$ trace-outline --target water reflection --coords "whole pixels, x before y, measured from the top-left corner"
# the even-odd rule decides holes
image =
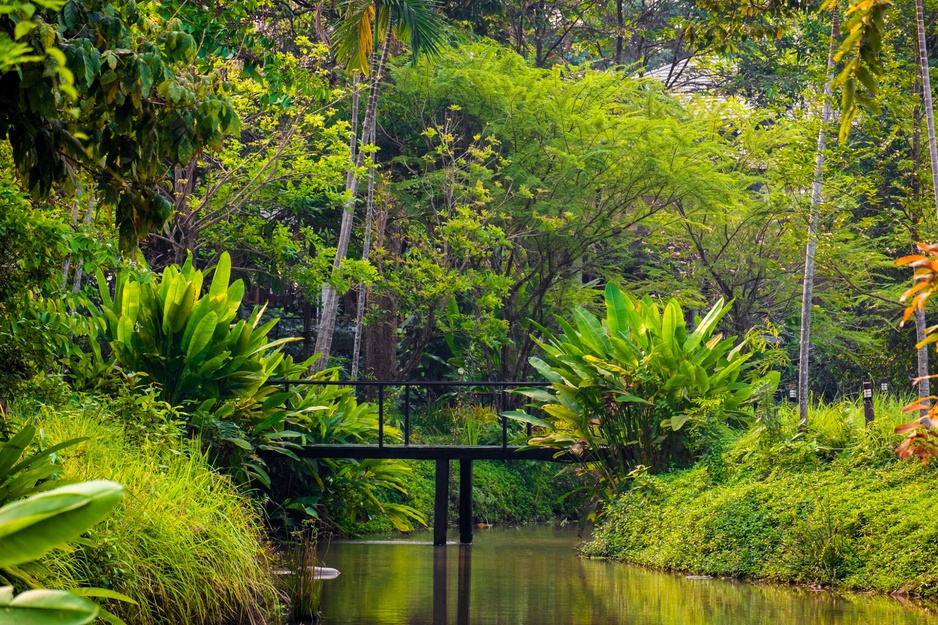
[[[471,578],[472,558],[472,549],[471,545],[462,545],[459,550],[458,575],[457,614],[457,625],[469,625],[470,619]],[[445,549],[439,549],[439,551],[445,551]]]
[[[821,625],[938,625],[938,619],[923,611],[907,608],[890,598],[817,593],[806,590],[705,579],[696,580],[607,562],[580,559],[574,554],[578,539],[573,531],[544,527],[529,527],[517,529],[495,529],[477,533],[472,547],[453,544],[437,548],[417,542],[426,538],[370,544],[350,542],[334,543],[326,557],[326,565],[338,568],[343,575],[324,584],[323,621],[331,625],[756,625],[764,624]]]
[[[433,624],[443,624],[446,622],[447,612],[447,598],[448,594],[447,577],[447,547],[433,548]]]

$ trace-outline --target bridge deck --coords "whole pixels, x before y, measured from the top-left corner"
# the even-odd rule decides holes
[[[557,450],[546,448],[526,448],[511,446],[420,445],[382,445],[321,444],[305,446],[302,450],[296,450],[297,455],[308,458],[391,459],[426,460],[531,460],[573,463],[577,459],[565,453],[557,457]]]

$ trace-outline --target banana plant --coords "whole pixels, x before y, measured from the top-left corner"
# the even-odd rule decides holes
[[[230,281],[231,263],[229,253],[223,253],[215,269],[208,292],[202,295],[204,272],[194,269],[191,254],[182,267],[168,266],[157,281],[125,271],[117,276],[113,298],[103,276],[98,273],[98,284],[103,304],[100,313],[106,321],[106,336],[118,360],[124,368],[145,372],[162,385],[163,399],[174,405],[201,402],[209,398],[250,397],[258,391],[278,368],[285,356],[278,348],[293,338],[269,341],[267,336],[277,319],[259,325],[264,308],[256,306],[249,318],[236,320],[244,294],[243,280]]]
[[[386,504],[366,495],[377,486],[398,490],[403,482],[387,477],[407,472],[403,464],[385,460],[368,463],[329,460],[316,463],[303,460],[294,452],[303,444],[330,442],[371,442],[377,437],[377,409],[370,403],[358,403],[350,387],[294,387],[289,390],[268,383],[272,379],[303,379],[316,357],[297,363],[280,348],[294,338],[270,341],[268,335],[278,320],[259,323],[265,308],[256,306],[246,320],[238,318],[244,293],[242,280],[231,281],[231,259],[223,252],[205,293],[205,275],[193,266],[191,255],[182,267],[168,266],[159,277],[126,269],[117,276],[112,294],[103,275],[97,277],[103,306],[91,312],[103,318],[104,333],[118,362],[125,370],[143,372],[160,386],[163,400],[187,410],[189,430],[198,431],[203,443],[210,446],[217,465],[225,468],[239,483],[255,482],[270,491],[278,487],[271,475],[274,469],[290,483],[302,483],[303,494],[291,493],[283,496],[306,500],[300,507],[307,512],[316,512],[310,498],[320,498],[327,487],[337,491],[365,514],[384,514],[404,528],[410,519],[423,520],[410,507]],[[339,379],[335,369],[316,373],[317,379]],[[395,429],[386,427],[386,435],[395,436]]]
[[[265,307],[255,307],[247,319],[238,319],[245,289],[242,279],[231,281],[231,261],[229,253],[222,254],[204,294],[205,274],[194,267],[191,253],[182,267],[169,265],[159,277],[126,269],[116,276],[113,296],[102,273],[97,275],[102,307],[91,312],[103,319],[104,333],[116,360],[125,370],[143,372],[161,388],[161,399],[175,406],[182,406],[190,415],[189,426],[199,431],[239,481],[246,482],[255,479],[267,487],[270,481],[261,452],[269,450],[290,454],[291,440],[301,435],[289,429],[288,412],[282,408],[286,395],[266,383],[273,377],[297,377],[313,362],[295,363],[279,349],[293,337],[270,341],[268,336],[278,319],[260,323]]]
[[[601,320],[582,307],[575,309],[572,324],[564,319],[557,320],[564,333],[559,338],[541,326],[542,338],[537,341],[545,357],[529,359],[533,367],[552,385],[547,389],[530,388],[518,390],[546,415],[542,419],[523,410],[504,413],[509,417],[543,428],[528,443],[533,446],[546,446],[572,452],[586,458],[600,459],[605,472],[603,483],[614,492],[616,481],[641,465],[655,469],[690,460],[686,425],[708,413],[726,423],[747,417],[743,406],[760,388],[777,386],[777,373],[752,382],[743,379],[751,354],[743,351],[746,344],[716,332],[717,325],[731,308],[720,299],[689,331],[680,305],[674,299],[661,308],[648,296],[636,302],[611,283],[605,288],[605,317]]]

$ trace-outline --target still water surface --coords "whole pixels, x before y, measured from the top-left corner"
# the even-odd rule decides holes
[[[827,625],[938,625],[938,617],[919,609],[909,608],[890,598],[835,594],[714,579],[695,579],[613,563],[579,558],[575,551],[580,541],[575,530],[541,526],[494,528],[476,532],[471,548],[452,543],[443,548],[431,547],[429,532],[403,539],[334,542],[324,556],[325,564],[342,571],[338,579],[324,581],[323,622],[328,625]]]

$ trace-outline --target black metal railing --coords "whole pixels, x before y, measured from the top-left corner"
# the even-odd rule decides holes
[[[502,432],[502,448],[508,448],[508,419],[500,414],[507,408],[507,393],[505,389],[550,386],[550,382],[490,381],[412,381],[400,382],[378,381],[331,381],[274,379],[267,382],[269,384],[282,386],[288,394],[294,386],[347,386],[357,388],[377,387],[378,405],[378,447],[384,447],[385,404],[385,388],[403,388],[404,394],[403,402],[404,422],[404,446],[410,446],[411,424],[411,388],[487,388],[494,389],[485,394],[492,394],[495,398],[496,409],[499,414]],[[526,424],[527,435],[531,434],[531,424]]]

